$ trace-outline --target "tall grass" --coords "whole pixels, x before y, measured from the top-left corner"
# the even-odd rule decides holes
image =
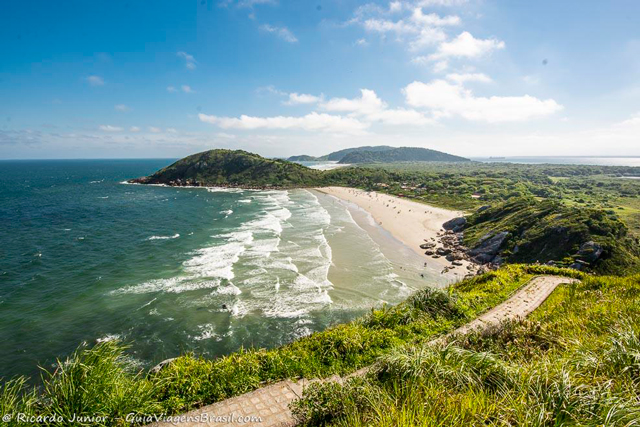
[[[474,334],[443,345],[409,345],[396,348],[381,358],[374,371],[357,383],[318,385],[306,392],[303,399],[294,404],[294,413],[307,425],[367,426],[498,425],[585,425],[636,426],[640,424],[640,276],[620,277],[584,277],[581,284],[561,286],[528,320],[507,323],[489,335]],[[335,399],[348,403],[342,411],[328,410],[335,407]]]

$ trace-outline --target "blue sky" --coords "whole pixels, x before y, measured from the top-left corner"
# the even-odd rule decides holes
[[[324,153],[351,146],[376,144],[421,146],[466,156],[503,155],[640,155],[640,3],[636,1],[573,1],[405,0],[370,2],[343,0],[218,0],[162,2],[110,1],[7,1],[3,2],[0,19],[0,158],[178,157],[211,148],[241,148],[269,156]]]

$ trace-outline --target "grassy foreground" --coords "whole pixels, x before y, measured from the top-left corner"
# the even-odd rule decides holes
[[[510,323],[488,335],[470,335],[440,346],[416,344],[399,347],[382,357],[377,369],[365,378],[352,379],[342,385],[335,383],[309,388],[304,399],[295,404],[294,412],[308,425],[362,426],[519,425],[589,425],[640,426],[640,274],[623,278],[607,276],[585,277],[581,283],[560,286],[544,304],[526,320]]]
[[[446,292],[430,290],[420,291],[400,305],[382,307],[351,323],[339,325],[272,350],[258,349],[242,350],[221,358],[209,360],[189,355],[182,356],[155,375],[136,369],[127,357],[124,345],[114,342],[101,343],[91,348],[81,347],[67,359],[59,361],[54,372],[43,371],[40,387],[30,387],[25,378],[18,378],[4,383],[0,392],[0,410],[1,414],[18,413],[41,417],[43,425],[64,425],[73,416],[102,417],[97,421],[87,421],[83,425],[130,425],[127,414],[145,415],[178,413],[253,390],[265,384],[287,378],[305,377],[309,378],[348,373],[370,364],[382,356],[389,358],[396,357],[402,349],[420,346],[434,337],[452,330],[506,299],[536,274],[556,274],[582,278],[587,276],[576,271],[540,266],[513,265],[454,285]],[[324,420],[322,407],[312,394],[300,408],[300,413],[310,421]],[[365,421],[367,408],[357,406],[357,415],[361,409]],[[370,387],[386,388],[371,379]],[[19,421],[13,418],[8,425],[20,425]],[[348,387],[341,392],[352,393]]]

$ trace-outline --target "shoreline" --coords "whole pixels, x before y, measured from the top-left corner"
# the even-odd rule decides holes
[[[459,260],[460,265],[454,265],[444,257],[435,258],[425,254],[425,250],[420,248],[420,244],[431,243],[436,243],[442,246],[441,239],[444,234],[442,224],[452,219],[463,215],[463,211],[453,211],[373,191],[369,192],[358,189],[346,187],[316,187],[314,190],[346,202],[351,203],[368,212],[377,224],[399,241],[422,257],[426,266],[442,272],[441,274],[462,278],[475,270],[474,264],[466,260]]]

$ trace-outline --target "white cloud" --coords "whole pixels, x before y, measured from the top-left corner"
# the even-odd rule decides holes
[[[203,114],[198,115],[199,119],[204,122],[216,125],[223,129],[231,129],[254,130],[258,129],[281,130],[303,130],[312,132],[316,131],[351,134],[362,134],[369,125],[354,118],[344,117],[321,113],[313,112],[301,117],[280,116],[272,117],[255,117],[243,115],[238,118],[232,117],[221,117]]]
[[[411,109],[404,109],[400,108],[398,109],[387,109],[367,115],[366,120],[378,122],[382,123],[386,125],[391,125],[395,126],[400,125],[406,125],[417,126],[435,124],[436,122],[434,119],[427,117],[421,112]]]
[[[362,38],[357,40],[353,43],[357,46],[368,46],[369,44],[366,39]]]
[[[163,131],[160,128],[151,126],[147,129],[151,132],[154,133],[159,133]]]
[[[533,118],[546,116],[561,110],[562,106],[552,99],[542,100],[528,95],[507,97],[494,96],[490,97],[475,97],[471,91],[459,85],[449,83],[443,80],[435,80],[429,83],[415,81],[403,89],[408,104],[414,107],[425,108],[431,111],[435,117],[450,117],[456,115],[469,120],[482,121],[491,123],[528,120]]]
[[[285,41],[291,43],[295,43],[299,41],[292,32],[286,27],[282,27],[272,26],[268,24],[263,24],[265,25],[260,26],[260,29],[269,33],[273,33]]]
[[[187,53],[183,51],[179,51],[181,52],[177,52],[177,56],[182,58],[185,60],[185,64],[186,68],[192,70],[196,68],[197,61],[195,60],[194,56]]]
[[[616,128],[629,128],[636,127],[640,128],[640,112],[638,112],[629,119],[623,121],[612,125]]]
[[[306,94],[291,93],[287,95],[289,99],[283,104],[288,105],[310,104],[319,103],[322,99],[322,96],[317,96]]]
[[[222,132],[219,132],[215,134],[216,137],[226,139],[235,139],[236,137],[236,135]]]
[[[123,130],[123,128],[109,125],[100,125],[99,128],[99,130],[106,132],[119,132]]]
[[[358,117],[363,120],[369,122],[378,122],[389,125],[421,125],[434,123],[434,120],[426,117],[423,113],[414,110],[400,109],[388,109],[386,103],[380,99],[373,90],[365,89],[361,89],[361,97],[352,99],[344,98],[333,98],[319,106],[328,111],[349,113],[352,117]]]
[[[468,0],[418,0],[416,4],[421,7],[438,6],[445,6],[447,7],[463,5],[463,4],[468,3]]]
[[[105,85],[105,82],[103,78],[99,76],[95,75],[91,75],[91,76],[86,77],[87,82],[92,86],[101,86]]]
[[[188,93],[195,93],[195,92],[190,86],[186,85],[182,85],[181,88],[183,92]]]
[[[433,66],[433,72],[436,73],[441,73],[447,70],[449,65],[448,61],[437,61]]]
[[[422,8],[414,8],[411,19],[416,25],[423,26],[454,26],[458,25],[462,22],[459,17],[454,15],[442,17],[434,13],[426,14],[423,13]]]
[[[133,127],[130,127],[129,131],[132,132],[136,133],[140,131],[141,130],[140,128],[136,126],[131,126]]]
[[[321,108],[328,111],[355,113],[359,115],[365,115],[375,113],[384,110],[387,105],[377,95],[373,90],[365,89],[361,89],[361,97],[352,99],[344,98],[333,98],[320,105]]]
[[[389,4],[389,11],[392,13],[400,12],[403,8],[403,2],[399,1],[391,1]]]
[[[225,7],[234,4],[238,7],[252,8],[256,5],[274,5],[277,3],[276,0],[222,0],[219,4],[220,6]]]
[[[176,134],[177,132],[178,131],[174,128],[166,128],[165,131],[169,133]]]
[[[124,104],[118,104],[114,106],[114,109],[117,111],[123,112],[130,111],[130,108]]]
[[[281,96],[289,96],[286,92],[279,90],[273,85],[270,85],[266,86],[260,87],[256,89],[256,92],[260,94],[265,92],[267,93],[276,95]]]
[[[439,45],[437,52],[428,57],[432,60],[444,59],[452,57],[457,58],[479,58],[495,50],[503,49],[505,46],[504,42],[494,39],[478,39],[468,32],[464,31],[456,38],[449,42],[444,42]]]
[[[446,79],[454,82],[459,84],[463,84],[467,82],[472,82],[491,83],[492,79],[488,76],[482,73],[451,73],[446,75]]]
[[[393,34],[398,42],[406,43],[409,49],[415,51],[445,41],[447,36],[442,27],[459,25],[461,21],[458,16],[448,16],[442,17],[434,13],[425,14],[421,7],[414,7],[410,9],[410,14],[401,19],[389,19],[389,15],[406,9],[401,2],[391,2],[388,12],[378,6],[369,5],[358,8],[355,13],[355,17],[348,23],[357,24],[363,27],[365,31],[380,34],[383,38],[388,34]]]
[[[168,92],[173,93],[177,92],[177,89],[173,86],[168,86],[166,89]]]

